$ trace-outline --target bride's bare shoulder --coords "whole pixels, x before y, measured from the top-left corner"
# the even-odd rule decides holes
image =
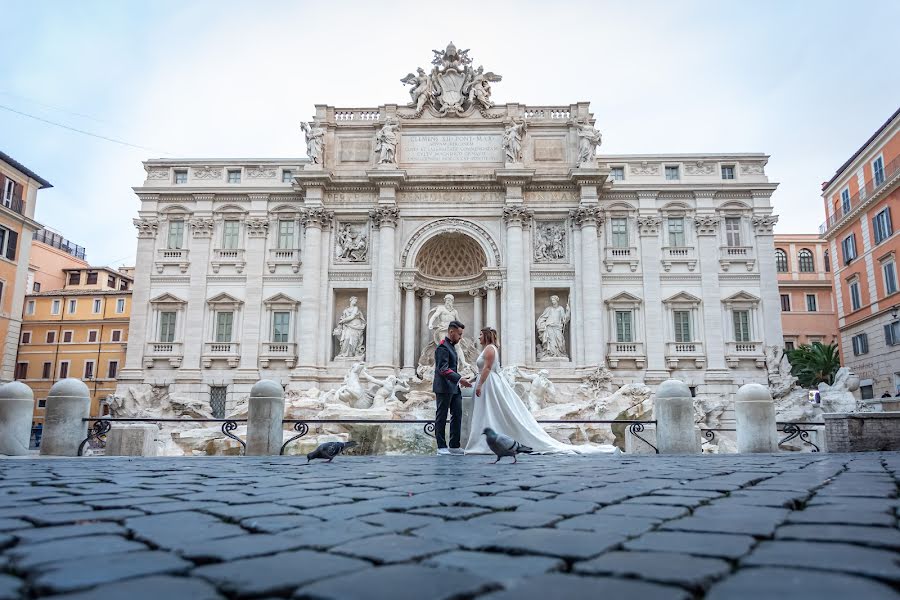
[[[495,346],[491,344],[491,345],[486,346],[484,350],[484,353],[486,357],[490,357],[492,358],[496,356],[497,351]]]

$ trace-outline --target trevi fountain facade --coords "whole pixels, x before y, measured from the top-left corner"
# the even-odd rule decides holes
[[[599,155],[601,128],[586,101],[554,107],[495,102],[491,94],[502,79],[452,45],[435,53],[430,67],[405,76],[408,101],[398,81],[397,103],[363,109],[316,105],[313,120],[302,124],[307,157],[286,159],[147,159],[145,182],[135,190],[140,202],[134,300],[126,364],[109,407],[117,416],[242,416],[251,385],[263,378],[280,382],[286,389],[286,417],[308,419],[433,418],[435,401],[430,391],[434,346],[453,317],[467,324],[462,357],[474,365],[478,329],[489,325],[499,330],[503,370],[538,419],[652,418],[652,390],[669,377],[685,381],[696,395],[698,423],[729,426],[733,393],[745,382],[772,384],[784,396],[791,393],[782,352],[782,335],[773,238],[774,216],[764,153]],[[422,452],[431,447],[420,428],[398,425],[371,430],[332,425],[313,428],[309,442],[355,435],[372,437],[372,452]],[[166,453],[230,451],[218,432],[183,425],[166,442]],[[610,428],[559,425],[551,433],[565,440],[613,442]]]

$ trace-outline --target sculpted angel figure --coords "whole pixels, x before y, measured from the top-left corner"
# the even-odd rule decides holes
[[[546,308],[537,320],[536,324],[540,346],[538,350],[538,359],[543,360],[557,358],[567,358],[564,330],[570,319],[570,310],[568,305],[564,308],[559,305],[559,297],[555,295],[550,297],[551,305]]]
[[[349,305],[343,312],[333,332],[334,337],[338,338],[340,349],[337,357],[341,358],[352,357],[361,357],[364,353],[364,337],[366,325],[365,315],[357,306],[358,299],[354,296],[349,299]]]
[[[421,67],[417,69],[417,74],[410,73],[401,80],[402,83],[413,86],[410,90],[410,96],[412,101],[406,106],[415,107],[417,112],[421,112],[427,102],[434,94],[433,82],[430,76],[429,77]]]
[[[578,164],[592,164],[596,156],[596,149],[601,143],[601,133],[586,121],[582,123],[575,120],[579,141],[579,151]]]
[[[490,82],[498,82],[502,80],[502,77],[492,72],[484,72],[483,66],[479,66],[476,70],[472,72],[472,79],[468,87],[468,100],[470,104],[479,103],[484,109],[491,108],[495,105],[490,99],[491,91]]]
[[[324,143],[325,129],[313,123],[309,125],[303,121],[300,126],[306,137],[307,153],[310,159],[316,164],[323,164],[324,160]]]
[[[506,156],[506,162],[511,163],[520,163],[522,160],[522,144],[527,127],[527,123],[523,120],[519,121],[508,119],[506,125],[503,136],[503,145]]]
[[[393,118],[388,118],[384,124],[376,134],[376,139],[375,152],[379,154],[379,164],[396,164],[396,148],[399,142],[399,122]]]

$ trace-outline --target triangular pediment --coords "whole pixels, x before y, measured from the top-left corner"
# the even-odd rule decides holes
[[[169,303],[180,304],[184,304],[187,302],[181,299],[174,295],[169,293],[164,293],[150,300],[150,304]]]
[[[640,304],[642,301],[642,299],[627,292],[620,292],[620,293],[606,300],[605,303],[609,305],[620,304]]]
[[[243,301],[234,297],[227,293],[223,292],[213,297],[208,299],[207,302],[209,304],[243,304]]]
[[[701,299],[693,295],[686,292],[682,291],[662,301],[668,303],[700,303]]]
[[[290,304],[295,305],[299,303],[299,301],[283,293],[278,293],[264,300],[264,304],[270,305],[273,304]]]
[[[760,300],[760,298],[742,290],[722,300],[723,302],[728,303],[742,302],[753,303],[758,303]]]

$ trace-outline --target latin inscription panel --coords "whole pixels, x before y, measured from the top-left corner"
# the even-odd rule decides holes
[[[412,163],[476,162],[485,163],[494,163],[503,162],[504,156],[501,135],[445,134],[441,135],[421,134],[408,134],[402,136],[401,145],[401,162]]]

